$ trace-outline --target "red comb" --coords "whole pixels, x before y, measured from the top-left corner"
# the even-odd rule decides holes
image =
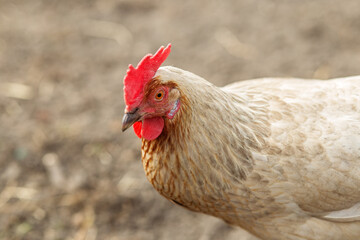
[[[149,54],[144,57],[139,63],[135,69],[130,63],[127,74],[124,78],[124,97],[126,105],[126,109],[129,110],[133,108],[133,107],[137,107],[140,103],[143,95],[143,89],[146,83],[151,80],[160,66],[165,60],[168,56],[171,50],[171,43],[165,49],[164,46],[160,47],[158,51],[153,55]]]

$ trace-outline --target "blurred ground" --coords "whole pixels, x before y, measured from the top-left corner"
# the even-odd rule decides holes
[[[140,159],[140,142],[131,130],[121,134],[121,119],[124,107],[122,88],[122,79],[129,63],[136,64],[148,52],[154,53],[160,46],[171,42],[174,48],[166,63],[191,71],[218,85],[222,85],[238,80],[267,76],[277,77],[288,76],[323,79],[360,74],[360,2],[356,0],[294,0],[290,1],[278,0],[204,1],[127,0],[117,1],[112,0],[12,1],[0,0],[0,239],[137,239],[186,239],[190,240],[241,239],[255,239],[240,229],[229,226],[219,220],[200,214],[190,212],[172,204],[158,195],[145,178]]]

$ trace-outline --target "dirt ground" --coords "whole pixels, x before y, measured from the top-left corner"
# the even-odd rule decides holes
[[[237,1],[203,0],[192,1],[138,0],[65,0],[61,1],[47,0],[0,0],[0,239],[62,239],[159,240],[172,239],[177,240],[256,239],[240,229],[229,226],[218,219],[185,210],[163,199],[146,180],[140,159],[140,141],[132,131],[121,133],[121,120],[124,108],[122,79],[129,63],[136,64],[147,53],[156,51],[159,46],[172,42],[172,52],[166,63],[191,71],[218,85],[222,85],[240,80],[266,76],[277,77],[287,76],[324,79],[360,74],[360,0],[241,0]]]

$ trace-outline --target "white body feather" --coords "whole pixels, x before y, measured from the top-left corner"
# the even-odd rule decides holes
[[[183,109],[173,119],[166,122],[168,136],[162,140],[149,142],[143,139],[143,162],[148,178],[159,192],[166,197],[192,210],[199,211],[219,217],[232,224],[239,225],[263,239],[310,239],[317,240],[338,239],[360,239],[360,76],[325,81],[294,79],[258,79],[239,82],[220,88],[191,73],[172,67],[161,67],[155,76],[164,82],[173,81],[177,83],[181,91],[189,100],[189,110]],[[181,121],[186,131],[178,128],[171,133],[172,124]],[[180,142],[171,135],[179,134],[184,140]],[[174,151],[168,146],[177,146]],[[176,179],[170,179],[175,173]]]

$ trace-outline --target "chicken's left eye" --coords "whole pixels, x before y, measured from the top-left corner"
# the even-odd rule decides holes
[[[164,91],[162,90],[158,91],[155,95],[155,99],[158,101],[161,101],[162,100],[164,95]]]

